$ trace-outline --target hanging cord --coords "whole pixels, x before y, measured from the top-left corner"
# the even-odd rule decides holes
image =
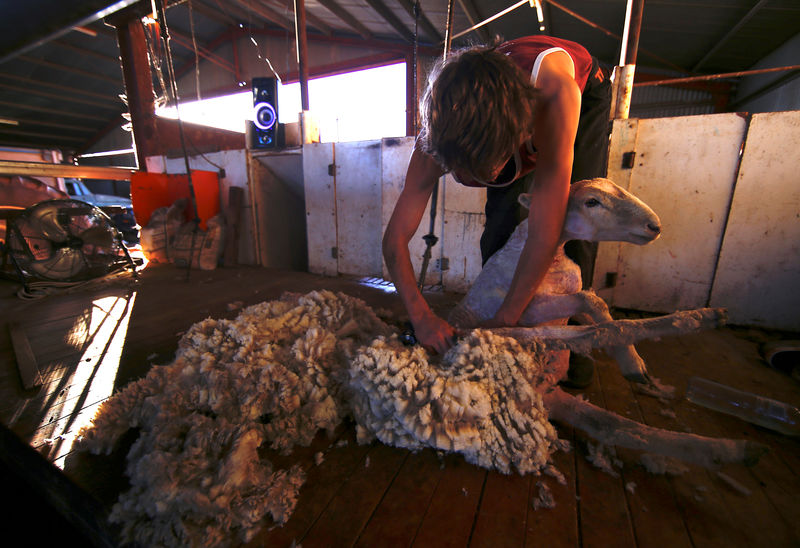
[[[195,79],[197,100],[201,101],[200,82],[199,59],[199,54],[196,40],[194,20],[193,13],[192,0],[187,1],[189,12],[190,28],[193,50],[195,57]]]
[[[439,180],[438,178],[434,185],[431,200],[429,233],[423,236],[426,246],[423,256],[423,260],[418,283],[419,291],[423,290],[428,267],[432,255],[431,251],[433,246],[438,242],[438,238],[435,234],[436,212],[438,204]],[[449,0],[448,5],[448,11],[446,27],[446,33],[443,55],[443,59],[446,59],[449,53],[451,41],[451,31],[453,15],[453,0]],[[415,64],[418,41],[419,0],[414,4],[415,26],[414,40],[415,54]],[[414,77],[416,87],[416,65],[413,70],[415,70]]]
[[[194,218],[192,220],[193,226],[191,243],[187,268],[187,280],[188,282],[194,256],[194,247],[200,220],[198,213],[196,196],[188,156],[183,123],[179,109],[179,97],[171,50],[169,32],[167,24],[164,0],[151,0],[154,11],[160,21],[161,38],[163,42],[171,94],[176,110],[179,134],[189,186]]]
[[[152,25],[144,25],[144,31],[145,40],[151,62],[151,65],[157,77],[161,92],[156,99],[157,106],[162,106],[167,99],[169,94],[164,78],[160,52],[156,52],[156,45],[159,45],[155,37],[151,36],[152,29]]]

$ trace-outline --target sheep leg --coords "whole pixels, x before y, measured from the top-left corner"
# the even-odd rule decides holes
[[[590,353],[592,348],[630,345],[641,340],[688,333],[704,329],[716,328],[725,323],[725,310],[718,308],[700,309],[676,312],[671,314],[648,319],[630,320],[612,320],[594,325],[576,326],[550,325],[546,326],[497,328],[490,329],[495,333],[514,338],[521,342],[537,340],[543,341],[550,350],[568,350],[586,354]]]
[[[568,424],[585,432],[592,438],[607,445],[613,445],[679,459],[683,461],[707,467],[711,467],[724,463],[742,463],[749,466],[756,464],[761,455],[768,449],[764,446],[747,440],[712,438],[691,434],[669,431],[645,425],[623,417],[568,394],[557,388],[544,395],[544,404],[551,420]]]
[[[605,329],[598,333],[599,338],[592,334],[583,336],[592,343],[580,346],[580,338],[571,350],[581,353],[588,354],[594,346],[605,348],[608,353],[617,363],[624,377],[629,380],[645,384],[653,384],[647,372],[646,364],[638,354],[632,343],[642,338],[653,338],[669,334],[678,334],[718,326],[722,320],[721,314],[715,313],[701,314],[701,318],[682,313],[678,316],[670,315],[664,317],[666,324],[660,325],[662,321],[645,320],[643,324],[644,333],[639,334],[636,321],[624,320],[620,323],[618,333],[611,329]],[[520,324],[525,325],[533,325],[559,317],[589,317],[593,323],[607,326],[614,321],[605,302],[592,291],[583,291],[575,294],[559,296],[549,296],[534,302],[536,314],[524,314]],[[682,321],[688,324],[673,332],[672,327],[678,327]],[[652,328],[652,334],[646,334]],[[529,311],[533,312],[533,308],[529,307]],[[577,334],[569,336],[575,338]]]

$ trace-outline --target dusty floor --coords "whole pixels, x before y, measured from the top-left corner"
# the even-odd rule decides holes
[[[637,347],[655,376],[676,387],[676,399],[665,404],[636,390],[602,352],[596,352],[597,375],[592,385],[582,392],[592,402],[650,425],[708,435],[751,439],[768,445],[772,449],[754,468],[728,464],[716,470],[691,467],[678,476],[653,475],[643,470],[634,451],[616,451],[623,465],[614,477],[587,462],[584,434],[559,426],[560,435],[575,442],[575,451],[558,454],[556,462],[568,481],[564,487],[550,478],[507,476],[468,465],[459,457],[426,450],[414,453],[377,444],[358,446],[351,426],[344,425],[332,440],[320,434],[310,448],[300,448],[285,463],[301,462],[309,474],[294,515],[283,528],[266,523],[252,546],[398,545],[499,546],[796,546],[800,545],[800,442],[689,403],[682,398],[689,377],[697,375],[800,406],[800,382],[769,367],[760,356],[760,344],[792,335],[728,326],[707,332],[640,343]],[[107,507],[124,486],[122,455],[93,459],[71,455],[63,440],[115,389],[145,374],[152,365],[171,361],[180,334],[193,323],[207,317],[234,317],[241,307],[276,298],[286,290],[302,293],[322,288],[348,293],[393,312],[397,322],[403,322],[403,309],[396,295],[351,280],[247,267],[190,273],[167,266],[150,266],[136,283],[115,283],[25,302],[14,296],[17,284],[0,280],[0,303],[3,319],[21,324],[45,381],[39,389],[23,390],[7,328],[0,333],[3,423],[48,459],[66,467],[68,476]],[[539,480],[553,489],[555,509],[532,509]],[[426,295],[437,310],[445,313],[459,296],[432,292]],[[318,465],[312,456],[319,451],[326,457]]]

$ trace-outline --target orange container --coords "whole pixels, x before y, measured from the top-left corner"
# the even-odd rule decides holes
[[[187,174],[168,174],[141,172],[134,172],[131,178],[131,197],[134,214],[139,225],[143,227],[147,225],[153,211],[161,207],[169,207],[177,200],[181,198],[188,198],[184,216],[187,221],[193,219],[194,213],[191,202],[191,194]],[[192,184],[194,188],[197,205],[197,211],[200,222],[200,227],[205,230],[207,220],[219,213],[220,209],[220,197],[218,173],[210,171],[192,170]]]

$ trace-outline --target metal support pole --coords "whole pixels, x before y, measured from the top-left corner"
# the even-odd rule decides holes
[[[309,111],[308,82],[307,45],[306,24],[306,16],[304,0],[295,0],[295,15],[297,54],[297,58],[299,70],[299,76],[301,95],[301,106],[303,111]]]
[[[625,25],[621,45],[620,64],[615,69],[614,86],[612,112],[615,119],[627,119],[629,114],[633,85],[643,11],[644,0],[628,0]]]
[[[304,0],[294,0],[297,56],[301,97],[301,111],[300,115],[301,137],[303,143],[311,143],[313,140],[312,120],[309,112],[310,108],[309,104],[308,85],[308,52],[306,28],[306,13]]]

